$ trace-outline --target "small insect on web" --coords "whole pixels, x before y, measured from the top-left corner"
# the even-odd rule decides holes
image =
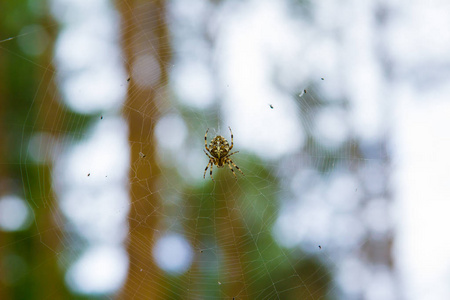
[[[237,180],[237,177],[232,167],[232,165],[238,170],[245,176],[243,172],[240,169],[229,157],[234,154],[240,151],[236,151],[232,153],[229,153],[233,147],[233,135],[232,131],[230,127],[228,127],[230,131],[231,135],[231,146],[229,145],[227,140],[222,136],[218,135],[211,140],[209,147],[208,148],[207,141],[207,136],[209,129],[209,127],[206,131],[205,136],[205,147],[206,151],[204,150],[205,154],[208,156],[209,160],[204,172],[204,180],[208,167],[210,167],[210,178],[214,181],[212,174],[213,164],[220,168],[227,164],[230,169]]]

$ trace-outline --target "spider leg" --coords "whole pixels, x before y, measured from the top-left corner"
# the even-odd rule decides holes
[[[212,176],[213,167],[214,165],[212,159],[210,159],[206,167],[204,172],[204,176],[203,176],[205,180],[205,178],[206,172],[209,166],[210,166],[210,176],[214,183],[214,181],[215,181]]]
[[[215,182],[215,180],[214,180],[212,175],[213,169],[214,164],[212,160],[210,160],[211,167],[210,168],[210,176],[213,182]]]
[[[203,176],[205,180],[205,178],[206,172],[211,162],[212,161],[209,161],[206,167],[204,172],[204,176]],[[212,170],[212,165],[211,168]]]
[[[226,157],[228,157],[236,153],[239,153],[239,151],[236,151],[232,153],[227,155]]]
[[[229,162],[228,160],[227,164],[232,172],[236,180],[237,180],[237,177],[234,171]]]
[[[212,159],[214,158],[210,155],[204,150],[204,152],[208,157],[208,158]]]
[[[227,163],[230,164],[230,163],[239,171],[245,176],[245,175],[242,171],[231,159],[227,158]]]
[[[209,153],[209,149],[207,147],[207,136],[209,129],[209,127],[206,131],[204,139],[205,139],[205,148]]]
[[[233,134],[230,126],[227,128],[229,128],[231,135],[231,145],[228,151],[230,151],[233,147]]]

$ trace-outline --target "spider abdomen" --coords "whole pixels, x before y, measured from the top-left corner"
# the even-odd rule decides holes
[[[213,156],[220,159],[220,158],[225,157],[228,153],[230,149],[228,142],[224,137],[220,136],[216,136],[211,142],[209,146],[209,150],[212,156]],[[216,164],[222,166],[223,163],[219,164]]]

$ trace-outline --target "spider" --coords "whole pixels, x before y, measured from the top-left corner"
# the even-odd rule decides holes
[[[207,136],[209,129],[209,127],[206,131],[205,138],[205,147],[206,151],[204,150],[205,154],[208,156],[209,160],[204,172],[204,179],[208,168],[210,165],[210,178],[214,181],[212,174],[213,164],[220,168],[227,164],[230,169],[237,180],[237,177],[231,165],[232,165],[238,170],[245,176],[243,172],[240,169],[229,157],[234,154],[240,151],[236,151],[232,153],[229,153],[233,146],[233,134],[230,127],[228,127],[230,131],[231,135],[231,146],[229,146],[228,141],[223,137],[219,135],[213,138],[210,143],[209,148],[207,146]]]

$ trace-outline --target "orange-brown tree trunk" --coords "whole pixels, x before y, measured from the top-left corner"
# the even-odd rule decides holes
[[[165,17],[165,1],[148,1],[144,3],[139,1],[118,1],[118,8],[122,16],[123,24],[123,43],[128,69],[130,76],[127,102],[124,107],[123,113],[129,124],[129,142],[131,149],[130,192],[131,208],[129,218],[129,227],[128,250],[130,263],[128,277],[122,292],[121,299],[152,299],[165,298],[164,279],[164,273],[154,264],[152,252],[155,241],[155,234],[160,215],[161,200],[156,192],[160,170],[158,164],[154,140],[152,139],[155,126],[159,116],[156,100],[157,96],[163,95],[167,80],[167,67],[170,53],[168,47]],[[153,78],[138,78],[144,81],[153,82],[152,86],[144,87],[136,82],[137,78],[133,78],[132,71],[133,67],[140,55],[151,55],[157,58],[159,69],[149,76],[159,76],[156,83]]]

